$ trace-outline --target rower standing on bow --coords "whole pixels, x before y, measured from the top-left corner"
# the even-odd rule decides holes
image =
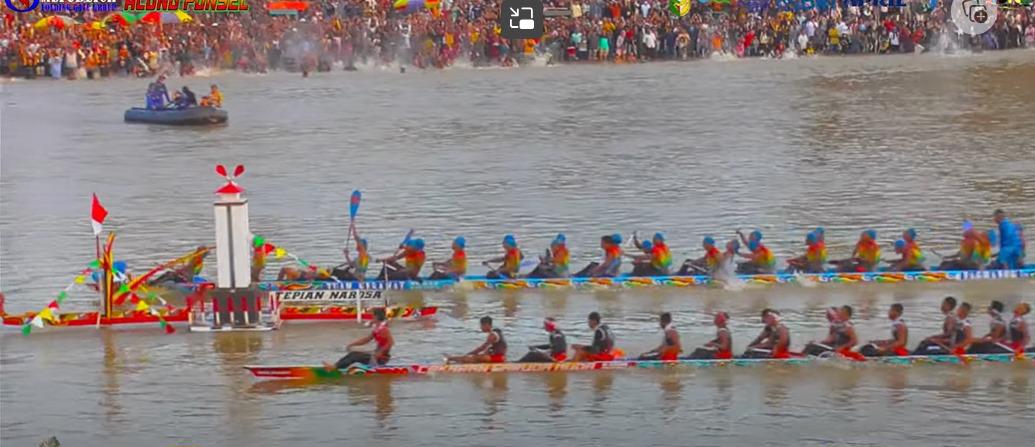
[[[782,322],[778,311],[770,309],[766,309],[762,311],[762,319],[765,326],[759,336],[753,341],[749,345],[742,358],[761,358],[786,359],[792,357],[789,349],[791,341],[789,330]]]
[[[434,271],[428,279],[435,280],[450,279],[455,280],[459,280],[466,274],[467,264],[467,259],[465,250],[466,242],[465,237],[459,236],[454,239],[452,246],[453,252],[449,260],[432,263]]]
[[[502,363],[506,361],[507,344],[501,330],[493,327],[493,321],[491,317],[485,316],[480,319],[480,328],[482,332],[487,334],[486,340],[476,348],[465,355],[459,356],[452,356],[446,358],[447,363]]]
[[[567,344],[565,335],[558,327],[556,320],[551,317],[545,317],[543,327],[549,337],[549,342],[545,344],[529,346],[529,352],[517,362],[536,362],[540,363],[561,362],[567,360]]]
[[[891,305],[888,313],[888,317],[891,322],[891,328],[892,338],[883,340],[875,340],[861,347],[858,352],[864,356],[868,357],[891,356],[906,356],[910,354],[906,347],[908,340],[908,329],[902,318],[905,309],[898,302]]]
[[[639,356],[637,360],[654,360],[671,361],[678,360],[679,355],[682,351],[681,341],[678,332],[673,325],[671,313],[665,312],[660,315],[659,322],[663,331],[663,338],[662,342],[658,347]]]
[[[614,346],[615,342],[615,338],[608,325],[602,324],[600,315],[596,312],[591,312],[588,316],[588,327],[594,331],[592,343],[588,345],[573,344],[572,348],[574,352],[574,361],[614,361],[618,356]]]
[[[328,371],[339,370],[346,370],[355,364],[364,364],[370,367],[386,364],[390,359],[390,352],[394,344],[394,339],[388,326],[385,308],[373,308],[374,324],[370,334],[355,341],[346,346],[349,353],[334,363],[325,362],[324,366]],[[372,341],[376,342],[376,349],[371,352],[351,350],[355,347],[366,345]]]
[[[994,299],[988,307],[987,312],[990,318],[990,328],[987,334],[974,340],[967,349],[967,354],[1007,354],[1015,352],[1009,344],[1008,324],[1002,315],[1004,308],[1003,303]]]
[[[687,358],[690,359],[710,359],[721,360],[732,359],[732,336],[727,326],[729,319],[728,313],[721,311],[714,316],[713,322],[717,329],[716,338],[708,342],[691,353]]]
[[[504,252],[502,256],[490,259],[483,262],[483,264],[491,269],[485,276],[489,279],[515,279],[518,277],[521,263],[523,259],[523,254],[518,248],[516,239],[513,235],[509,234],[502,239],[502,247]],[[489,264],[500,263],[498,267],[494,268]]]

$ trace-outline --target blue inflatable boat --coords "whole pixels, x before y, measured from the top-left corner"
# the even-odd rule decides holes
[[[155,110],[143,108],[132,108],[126,111],[124,117],[125,122],[131,122],[170,125],[209,125],[226,123],[228,119],[228,114],[225,110],[209,107],[192,107],[183,109],[165,109]]]

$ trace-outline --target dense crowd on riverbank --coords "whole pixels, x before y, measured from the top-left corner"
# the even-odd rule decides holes
[[[695,2],[691,13],[681,18],[669,13],[663,0],[553,0],[546,4],[569,11],[568,16],[547,18],[545,37],[537,41],[500,39],[496,23],[499,0],[444,0],[438,13],[423,11],[403,15],[393,10],[391,0],[325,0],[310,3],[310,8],[297,16],[270,16],[264,5],[244,14],[195,15],[192,23],[158,25],[147,24],[95,26],[33,27],[43,16],[37,13],[17,14],[6,10],[0,29],[0,76],[90,78],[113,76],[148,76],[160,71],[188,75],[200,68],[264,72],[268,70],[325,71],[337,68],[352,69],[357,65],[409,65],[421,68],[442,67],[457,64],[510,65],[536,59],[552,62],[610,62],[619,63],[706,58],[717,54],[735,57],[788,57],[792,55],[894,53],[936,50],[1035,48],[1035,6],[1002,11],[992,31],[973,39],[958,37],[944,4],[931,11],[927,1],[910,1],[905,8],[863,8],[802,9],[763,0],[744,0],[740,4],[706,5]],[[89,12],[77,14],[74,19],[89,25],[103,17]]]

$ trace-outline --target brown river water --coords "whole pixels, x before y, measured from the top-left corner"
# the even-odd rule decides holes
[[[142,103],[145,80],[93,82],[9,82],[0,84],[0,279],[9,312],[40,309],[93,258],[88,199],[96,191],[111,214],[105,228],[119,232],[115,255],[136,272],[213,240],[212,193],[222,182],[211,170],[216,163],[245,164],[253,232],[310,260],[325,264],[339,262],[351,189],[365,192],[358,225],[376,255],[384,254],[412,227],[428,242],[429,258],[444,257],[453,235],[466,235],[471,264],[495,255],[502,233],[515,233],[527,253],[540,251],[557,232],[566,232],[577,267],[597,256],[600,234],[665,231],[677,260],[698,255],[701,236],[729,237],[736,228],[760,228],[779,257],[798,254],[806,230],[824,225],[832,258],[845,255],[860,229],[876,228],[885,244],[904,228],[915,227],[924,246],[952,252],[963,218],[989,229],[991,210],[1004,207],[1029,227],[1035,226],[1035,51],[958,56],[908,56],[657,64],[634,66],[340,73],[313,76],[228,74],[185,80],[199,93],[217,81],[225,92],[231,123],[218,129],[176,129],[122,123],[123,109]],[[265,334],[164,334],[158,329],[44,331],[26,337],[7,329],[0,337],[0,445],[35,445],[53,434],[66,446],[209,446],[358,444],[456,446],[511,445],[850,445],[854,446],[1029,445],[1035,436],[1035,368],[1018,365],[852,366],[835,363],[801,367],[371,378],[307,385],[258,382],[247,376],[241,365],[311,363],[342,356],[344,344],[367,331],[347,323],[296,324]],[[688,349],[711,338],[710,314],[729,309],[737,351],[760,330],[757,312],[767,306],[782,310],[797,347],[824,334],[823,307],[851,303],[861,338],[887,338],[886,306],[902,301],[914,341],[938,329],[937,303],[947,293],[973,303],[1035,301],[1035,284],[1028,280],[966,283],[794,286],[729,290],[522,291],[406,293],[392,299],[441,306],[437,321],[394,323],[396,361],[431,363],[479,344],[476,318],[491,314],[509,337],[512,359],[546,339],[538,325],[544,315],[558,316],[572,343],[588,339],[585,314],[600,310],[627,352],[647,351],[658,343],[657,312],[672,311]],[[65,308],[95,309],[96,297],[77,290]],[[985,331],[988,318],[975,311],[975,331]]]

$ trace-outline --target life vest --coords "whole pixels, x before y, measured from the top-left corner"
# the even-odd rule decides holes
[[[388,347],[389,339],[389,333],[387,320],[378,323],[373,327],[371,335],[375,342],[378,350],[383,352],[385,356],[389,356],[390,347]]]
[[[719,267],[721,263],[722,255],[721,251],[717,248],[711,245],[706,251],[705,258],[705,262],[707,267],[709,271],[716,271]]]
[[[660,271],[667,272],[672,262],[671,254],[666,244],[660,242],[653,245],[651,252],[651,265],[656,269]]]
[[[500,271],[512,275],[512,276],[517,275],[520,269],[520,264],[522,260],[522,255],[519,249],[515,247],[510,247],[505,250],[504,260],[502,266],[500,267]]]
[[[426,256],[424,251],[408,248],[405,252],[404,256],[407,269],[415,275],[419,273],[423,266]]]
[[[452,265],[453,273],[459,277],[466,274],[467,264],[467,259],[466,255],[465,250],[461,249],[459,250],[454,250],[451,260]]]
[[[554,266],[555,273],[559,275],[564,275],[568,273],[570,260],[570,253],[565,245],[561,244],[552,249],[551,256],[551,261]]]

